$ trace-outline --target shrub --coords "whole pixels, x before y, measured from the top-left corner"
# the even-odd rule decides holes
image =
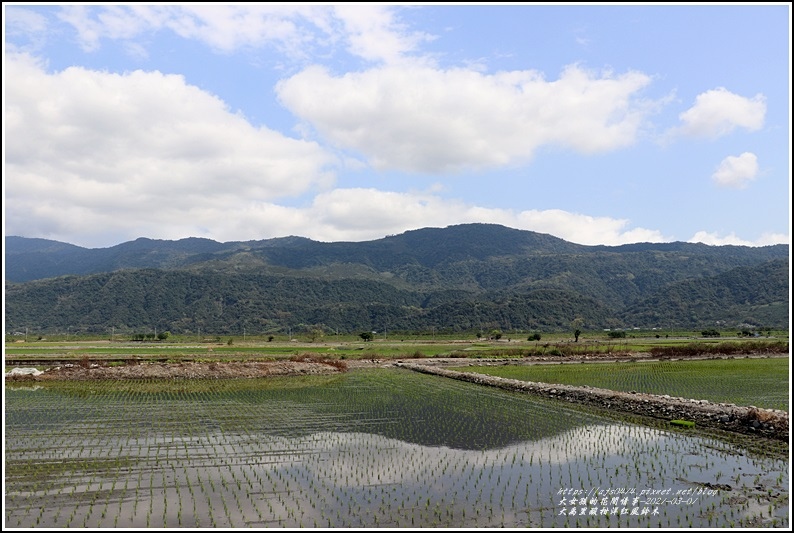
[[[326,358],[318,354],[310,353],[306,353],[298,354],[291,356],[289,360],[295,362],[301,362],[323,364],[331,366],[343,372],[347,371],[348,367],[346,362],[339,360]]]
[[[347,371],[348,367],[346,362],[340,360],[330,359],[326,359],[321,361],[321,363],[331,366],[342,372]]]

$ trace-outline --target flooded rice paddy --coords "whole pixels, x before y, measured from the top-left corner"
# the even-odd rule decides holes
[[[339,376],[307,376],[245,380],[73,382],[5,386],[5,527],[350,527],[788,527],[788,445],[740,437],[730,438],[634,421],[553,401],[399,369],[356,370]]]

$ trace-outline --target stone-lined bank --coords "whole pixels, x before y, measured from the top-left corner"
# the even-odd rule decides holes
[[[594,405],[607,409],[616,410],[667,420],[690,420],[700,425],[739,433],[760,435],[770,438],[787,441],[789,437],[789,415],[786,411],[737,406],[733,404],[715,403],[707,401],[633,392],[629,393],[585,386],[575,386],[524,381],[491,376],[469,372],[460,372],[437,367],[412,363],[398,362],[396,366],[416,371],[509,390],[525,392],[579,404]]]

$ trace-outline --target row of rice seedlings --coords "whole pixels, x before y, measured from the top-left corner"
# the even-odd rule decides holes
[[[672,482],[686,444],[697,449],[701,442],[636,426],[583,425],[533,440],[519,440],[505,448],[484,448],[481,442],[470,442],[470,448],[427,447],[421,444],[428,437],[421,424],[438,424],[452,442],[465,442],[466,433],[478,437],[493,426],[481,415],[491,409],[509,433],[520,434],[520,422],[531,425],[549,420],[562,426],[549,403],[524,402],[515,396],[492,391],[481,395],[476,387],[439,386],[437,381],[412,382],[405,396],[386,388],[388,400],[399,408],[392,410],[362,386],[363,377],[346,390],[304,390],[308,400],[289,416],[291,400],[273,405],[274,390],[260,396],[248,387],[233,403],[226,389],[219,403],[211,389],[162,405],[141,398],[129,408],[122,401],[117,406],[146,429],[132,446],[144,461],[134,472],[114,471],[129,480],[137,474],[135,506],[145,507],[147,520],[139,524],[179,526],[181,513],[173,514],[173,493],[189,486],[193,505],[191,525],[209,527],[252,523],[296,527],[447,526],[451,527],[580,524],[643,525],[637,518],[608,516],[560,517],[556,491],[563,486],[610,486],[615,483],[641,486]],[[644,523],[675,526],[674,519],[706,524],[710,521],[688,515],[688,510],[664,509],[666,517]],[[704,450],[706,471],[720,471],[716,457],[736,457],[728,453]],[[248,418],[217,416],[218,406],[239,411],[243,400]],[[151,500],[166,495],[170,511],[152,512]],[[334,426],[374,429],[382,434],[338,432]],[[575,419],[598,421],[595,417],[563,409]],[[309,404],[315,414],[307,419],[308,429],[299,427]],[[458,403],[452,408],[443,406],[444,390]],[[339,407],[352,413],[360,423],[353,425]],[[167,476],[177,465],[183,469],[185,476]],[[389,386],[389,378],[378,379],[378,389]],[[112,394],[104,400],[109,410],[114,406]],[[335,409],[325,422],[322,409]],[[104,446],[102,439],[92,439],[91,446]],[[86,486],[89,498],[100,489]],[[461,390],[472,397],[463,405]],[[454,423],[443,423],[444,410]],[[204,495],[197,506],[193,492]],[[160,472],[156,488],[152,472]],[[428,410],[428,401],[441,403]],[[387,436],[395,429],[399,439]],[[311,433],[320,426],[328,431]],[[71,522],[81,522],[76,512]]]
[[[785,357],[764,359],[743,359],[614,363],[585,363],[573,365],[513,365],[462,367],[456,370],[474,372],[515,379],[575,385],[586,385],[623,391],[637,391],[683,397],[780,409],[788,409],[788,361]]]

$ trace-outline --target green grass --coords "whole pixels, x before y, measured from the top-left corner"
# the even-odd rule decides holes
[[[725,359],[686,361],[564,364],[554,365],[521,365],[486,367],[463,367],[455,370],[479,373],[520,380],[581,386],[588,386],[628,392],[633,391],[707,400],[715,402],[789,410],[789,358]]]
[[[194,334],[171,334],[166,341],[130,342],[131,335],[119,333],[102,335],[81,333],[68,335],[55,333],[45,335],[31,332],[28,336],[6,335],[6,347],[19,347],[23,345],[79,344],[88,343],[107,343],[112,340],[113,345],[134,345],[148,347],[183,345],[205,345],[209,346],[226,345],[231,338],[233,346],[261,346],[294,342],[303,343],[362,343],[358,332],[336,334],[327,332],[324,336],[313,339],[309,334],[297,332],[290,336],[282,333],[271,335],[249,333],[245,335],[224,333],[219,335],[209,333],[200,337]],[[703,339],[700,331],[682,330],[626,330],[626,337],[621,339],[609,338],[609,331],[582,331],[578,344],[611,344],[623,346],[675,345],[699,339],[703,342],[717,342],[735,338],[737,333],[736,329],[721,330],[722,337]],[[426,331],[420,332],[395,332],[376,332],[373,340],[375,344],[386,343],[410,343],[423,344],[434,343],[449,344],[464,341],[490,343],[484,339],[478,339],[475,331],[444,333]],[[566,343],[575,341],[572,331],[541,332],[540,344],[553,343]],[[504,344],[509,339],[512,343],[534,345],[535,341],[527,342],[528,335],[536,331],[503,331],[500,344]],[[785,330],[773,330],[768,337],[765,330],[761,338],[774,338],[778,340],[788,340],[789,332]]]
[[[291,341],[286,338],[276,338],[273,342],[249,336],[246,340],[235,336],[232,345],[228,344],[228,337],[223,337],[217,342],[183,338],[174,335],[165,342],[132,342],[118,339],[112,343],[105,339],[73,338],[69,340],[58,339],[24,342],[5,342],[6,359],[29,356],[61,358],[66,357],[142,357],[194,358],[200,356],[248,358],[290,356],[299,353],[335,354],[347,358],[393,358],[419,356],[511,357],[533,355],[547,355],[554,350],[572,354],[629,352],[642,353],[663,347],[678,347],[691,345],[716,346],[727,342],[732,344],[783,343],[788,342],[788,336],[775,333],[774,337],[739,339],[704,339],[683,331],[669,337],[638,333],[623,339],[609,339],[603,332],[583,334],[576,344],[567,334],[544,334],[541,341],[527,341],[525,333],[508,333],[499,341],[489,341],[462,334],[454,337],[391,334],[388,338],[376,337],[373,342],[364,342],[354,336],[327,336],[315,342],[299,338]]]

